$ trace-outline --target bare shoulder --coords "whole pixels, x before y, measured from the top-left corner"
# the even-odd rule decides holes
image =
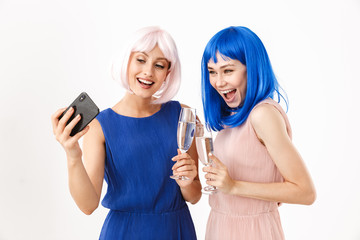
[[[180,103],[181,107],[188,108],[190,108],[188,105]]]
[[[181,107],[186,108],[191,108],[191,107],[185,104],[180,103]],[[201,123],[200,119],[198,117],[196,113],[196,115],[197,123]]]
[[[262,104],[253,109],[249,116],[251,125],[252,125],[259,138],[263,139],[276,133],[286,133],[286,124],[284,119],[282,115],[276,107],[270,104]]]
[[[89,130],[87,134],[85,134],[84,139],[91,139],[95,141],[104,142],[105,142],[105,139],[100,122],[95,118],[89,124],[90,129]]]
[[[252,124],[257,126],[269,121],[279,120],[284,121],[283,117],[282,116],[278,109],[276,109],[276,107],[270,104],[261,104],[252,110],[249,117]]]

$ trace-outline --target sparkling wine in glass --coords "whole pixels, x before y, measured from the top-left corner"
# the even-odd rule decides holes
[[[209,157],[209,153],[213,153],[213,142],[212,137],[211,130],[203,127],[204,126],[200,124],[197,128],[196,145],[197,150],[200,161],[206,166],[210,166],[212,165],[212,161]],[[208,185],[209,186],[205,186],[202,190],[202,193],[207,194],[213,194],[217,192],[217,191],[216,187]]]
[[[195,133],[196,121],[196,110],[192,108],[186,108],[182,107],[180,113],[177,131],[177,142],[179,150],[183,153],[187,152],[190,147],[191,147]],[[177,176],[173,175],[169,177],[173,178],[171,179],[189,180],[189,178],[185,176]]]

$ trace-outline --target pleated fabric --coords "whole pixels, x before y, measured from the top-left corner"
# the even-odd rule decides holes
[[[101,112],[97,117],[101,125],[105,138],[106,151],[105,170],[105,179],[108,185],[107,191],[101,204],[110,210],[102,228],[100,239],[162,239],[167,240],[196,239],[195,229],[186,203],[183,198],[179,187],[174,180],[169,178],[172,173],[171,169],[174,163],[170,159],[177,154],[177,125],[181,107],[179,102],[171,101],[162,105],[161,109],[151,116],[143,118],[136,118],[120,115],[109,108]]]
[[[210,196],[209,201],[211,208],[206,231],[206,240],[217,240],[221,239],[228,240],[283,240],[284,236],[278,210],[278,203],[225,194],[220,192]],[[252,126],[249,118],[241,125],[234,128],[226,128],[219,132],[214,142],[214,154],[227,166],[230,177],[236,180],[261,183],[282,182],[283,178],[270,156],[264,145],[260,143]],[[286,114],[279,104],[271,99],[267,99],[254,106],[256,107],[262,104],[269,104],[276,108],[284,117],[287,127],[288,135],[292,138],[291,128]]]

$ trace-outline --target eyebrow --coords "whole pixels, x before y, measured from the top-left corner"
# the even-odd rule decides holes
[[[156,60],[165,60],[170,63],[170,62],[167,58],[159,57],[161,58],[156,58]],[[148,57],[150,56],[145,52],[138,52],[142,54],[143,54]]]
[[[235,64],[227,64],[222,66],[221,65],[220,69],[227,68],[225,67],[235,66]],[[214,69],[212,67],[208,66],[208,69]]]

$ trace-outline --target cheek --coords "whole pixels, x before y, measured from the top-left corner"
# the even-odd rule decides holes
[[[212,78],[210,76],[209,80],[210,84],[214,89],[216,85],[216,81]]]
[[[247,82],[246,75],[243,81],[242,87],[243,93],[245,96],[247,89]]]
[[[128,75],[133,75],[137,72],[137,68],[136,64],[135,64],[131,62],[129,65],[127,71],[128,69]]]
[[[167,72],[165,71],[160,71],[155,75],[157,75],[157,79],[161,81],[165,81],[167,76]]]

